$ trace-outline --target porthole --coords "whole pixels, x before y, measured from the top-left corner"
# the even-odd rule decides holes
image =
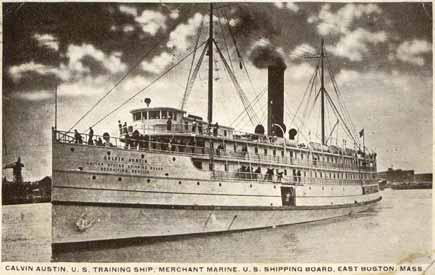
[[[141,158],[144,159],[144,154],[141,154]]]
[[[177,183],[181,185],[183,183],[180,181]]]
[[[270,206],[273,206],[273,203],[271,203]]]
[[[165,173],[165,176],[169,176],[169,174],[167,173]]]
[[[176,159],[174,156],[172,160],[175,161]]]
[[[70,149],[72,153],[73,152],[76,150],[73,148]]]
[[[276,186],[274,184],[273,188],[276,189]]]
[[[252,188],[252,184],[250,184],[250,188]]]
[[[110,155],[112,153],[109,151],[108,150],[107,155]]]
[[[96,178],[95,174],[94,176],[93,174],[92,179],[95,180]]]
[[[119,176],[118,181],[122,181],[122,178],[120,177]]]
[[[200,184],[200,182],[197,182],[198,187]]]
[[[147,179],[147,182],[150,183],[150,179]]]
[[[219,182],[219,186],[222,186],[221,182],[220,184]]]

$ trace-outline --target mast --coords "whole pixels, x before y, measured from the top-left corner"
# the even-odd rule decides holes
[[[209,35],[208,48],[209,62],[208,83],[208,117],[207,115],[209,126],[209,130],[213,119],[212,117],[213,113],[213,5],[211,2],[210,4]]]
[[[324,85],[324,40],[322,37],[321,42],[321,51],[320,55],[321,63],[321,86],[320,90],[321,94],[321,131],[322,145],[325,145],[325,127],[324,122],[325,124],[324,111],[324,94],[325,90]]]
[[[55,119],[54,124],[54,129],[57,130],[57,92],[58,86],[56,82],[55,91],[55,108],[54,121]]]
[[[213,118],[212,119],[213,111],[213,6],[211,2],[210,4],[209,27],[208,53],[209,57],[208,88],[208,114],[207,118],[208,122],[208,132],[210,136],[212,135],[211,130],[211,125]],[[210,149],[209,158],[210,156],[209,170],[213,172],[214,176],[214,145],[213,140],[214,139],[210,138]]]

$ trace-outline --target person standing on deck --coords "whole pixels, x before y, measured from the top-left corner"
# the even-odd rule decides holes
[[[127,124],[125,121],[122,129],[124,134],[127,134],[128,132],[127,128]]]
[[[82,136],[80,135],[76,129],[75,128],[74,133],[75,143],[82,144],[83,140],[82,142]]]
[[[120,135],[122,135],[122,125],[120,120],[118,120],[118,124]]]
[[[172,121],[171,116],[169,116],[167,122],[167,131],[169,131],[170,132],[172,128]]]
[[[92,145],[94,144],[93,140],[94,132],[91,126],[89,129],[88,141],[88,145]]]

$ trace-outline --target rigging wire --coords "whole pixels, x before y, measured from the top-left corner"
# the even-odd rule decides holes
[[[73,124],[68,131],[69,132],[70,131],[82,121],[91,111],[95,109],[98,104],[103,100],[113,91],[117,88],[122,81],[126,79],[129,74],[135,70],[148,55],[152,52],[161,44],[161,40],[160,40],[152,46],[150,50],[149,50],[142,56],[139,59],[114,85],[111,89],[110,89],[82,116],[77,122]]]
[[[184,95],[182,100],[181,109],[182,110],[183,110],[187,100],[188,89],[191,79],[192,70],[194,65],[197,49],[203,26],[204,21],[202,18],[200,25],[195,43],[194,47],[194,51],[191,64],[190,67],[186,84]]]
[[[171,66],[156,78],[153,80],[146,86],[137,92],[132,96],[126,100],[113,110],[104,116],[99,120],[90,127],[93,127],[95,126],[112,114],[118,110],[133,99],[135,97],[150,87],[164,76],[167,74],[191,55],[192,55],[194,51],[192,50],[182,58],[176,63]],[[210,40],[206,40],[201,43],[199,47],[201,47],[209,41]]]
[[[228,57],[229,63],[231,67],[232,70],[234,71],[233,63],[231,57],[229,49],[228,44],[225,37],[225,31],[222,23],[221,20],[220,21],[218,17],[218,20],[222,35],[225,47]],[[222,18],[222,15],[220,11],[217,11],[217,15],[218,13]],[[227,22],[229,25],[228,19]]]
[[[217,50],[232,81],[236,89],[244,107],[249,117],[250,121],[253,125],[259,121],[255,113],[252,108],[249,104],[249,101],[246,96],[238,81],[234,74],[232,72],[222,53],[215,40],[213,38],[212,42],[214,43]]]
[[[255,87],[251,78],[248,70],[244,60],[242,56],[239,51],[235,37],[231,30],[231,27],[229,23],[230,21],[225,11],[223,9],[222,13],[226,19],[228,32],[229,32],[233,42],[234,46],[236,50],[237,55],[239,59],[241,69],[243,66],[244,72],[245,70],[246,75],[251,87],[254,92],[256,91]],[[257,115],[253,109],[251,108],[255,116],[257,116]],[[234,69],[231,65],[231,69],[233,70],[234,73]],[[248,108],[249,106],[249,100],[248,102]],[[259,121],[256,122],[259,123]],[[226,46],[226,41],[225,44]]]
[[[294,120],[294,119],[298,113],[303,103],[306,96],[311,83],[312,82],[314,82],[315,77],[316,77],[319,66],[320,65],[317,65],[314,72],[313,73],[312,77],[311,77],[306,89],[304,93],[303,97],[300,102],[296,110],[295,115],[292,119],[290,125],[292,125]]]
[[[204,58],[205,54],[207,51],[208,50],[207,47],[204,47],[197,64],[196,63],[195,69],[194,69],[192,74],[191,79],[186,87],[186,89],[183,98],[181,109],[184,110],[190,95],[193,88],[193,86],[197,77]],[[197,50],[196,48],[195,52]]]
[[[337,108],[335,104],[331,98],[328,92],[325,91],[326,96],[328,100],[336,114],[343,123],[346,129],[350,135],[350,136],[356,144],[359,144],[356,140],[354,136],[353,136],[351,131],[348,127]]]
[[[229,21],[230,22],[228,17],[225,11],[226,10],[223,10],[223,14],[225,18],[227,21],[227,27],[230,34],[230,36],[232,39],[232,41],[234,45],[237,55],[239,59],[242,59],[242,57],[238,48],[236,40],[234,35],[229,25]]]
[[[334,91],[337,96],[339,105],[344,115],[347,116],[346,118],[348,121],[350,125],[354,135],[357,136],[357,132],[354,124],[352,120],[349,112],[345,104],[343,103],[342,102],[340,98],[341,94],[333,72],[331,68],[331,66],[328,57],[326,56],[327,63],[327,67],[334,89]]]
[[[267,87],[265,88],[257,94],[257,95],[250,103],[251,106],[254,107],[266,93],[267,89]],[[230,125],[236,127],[236,125],[238,125],[240,121],[238,121],[239,119],[243,120],[246,116],[246,113],[244,109],[233,121]],[[261,120],[261,117],[260,118]]]

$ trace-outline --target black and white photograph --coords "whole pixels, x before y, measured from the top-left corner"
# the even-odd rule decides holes
[[[432,2],[33,2],[2,2],[2,226],[1,265],[6,274],[44,274],[60,272],[106,273],[263,274],[430,274],[433,259],[432,233],[433,73]],[[161,263],[157,266],[147,266],[140,263]],[[94,263],[92,267],[79,264]]]

